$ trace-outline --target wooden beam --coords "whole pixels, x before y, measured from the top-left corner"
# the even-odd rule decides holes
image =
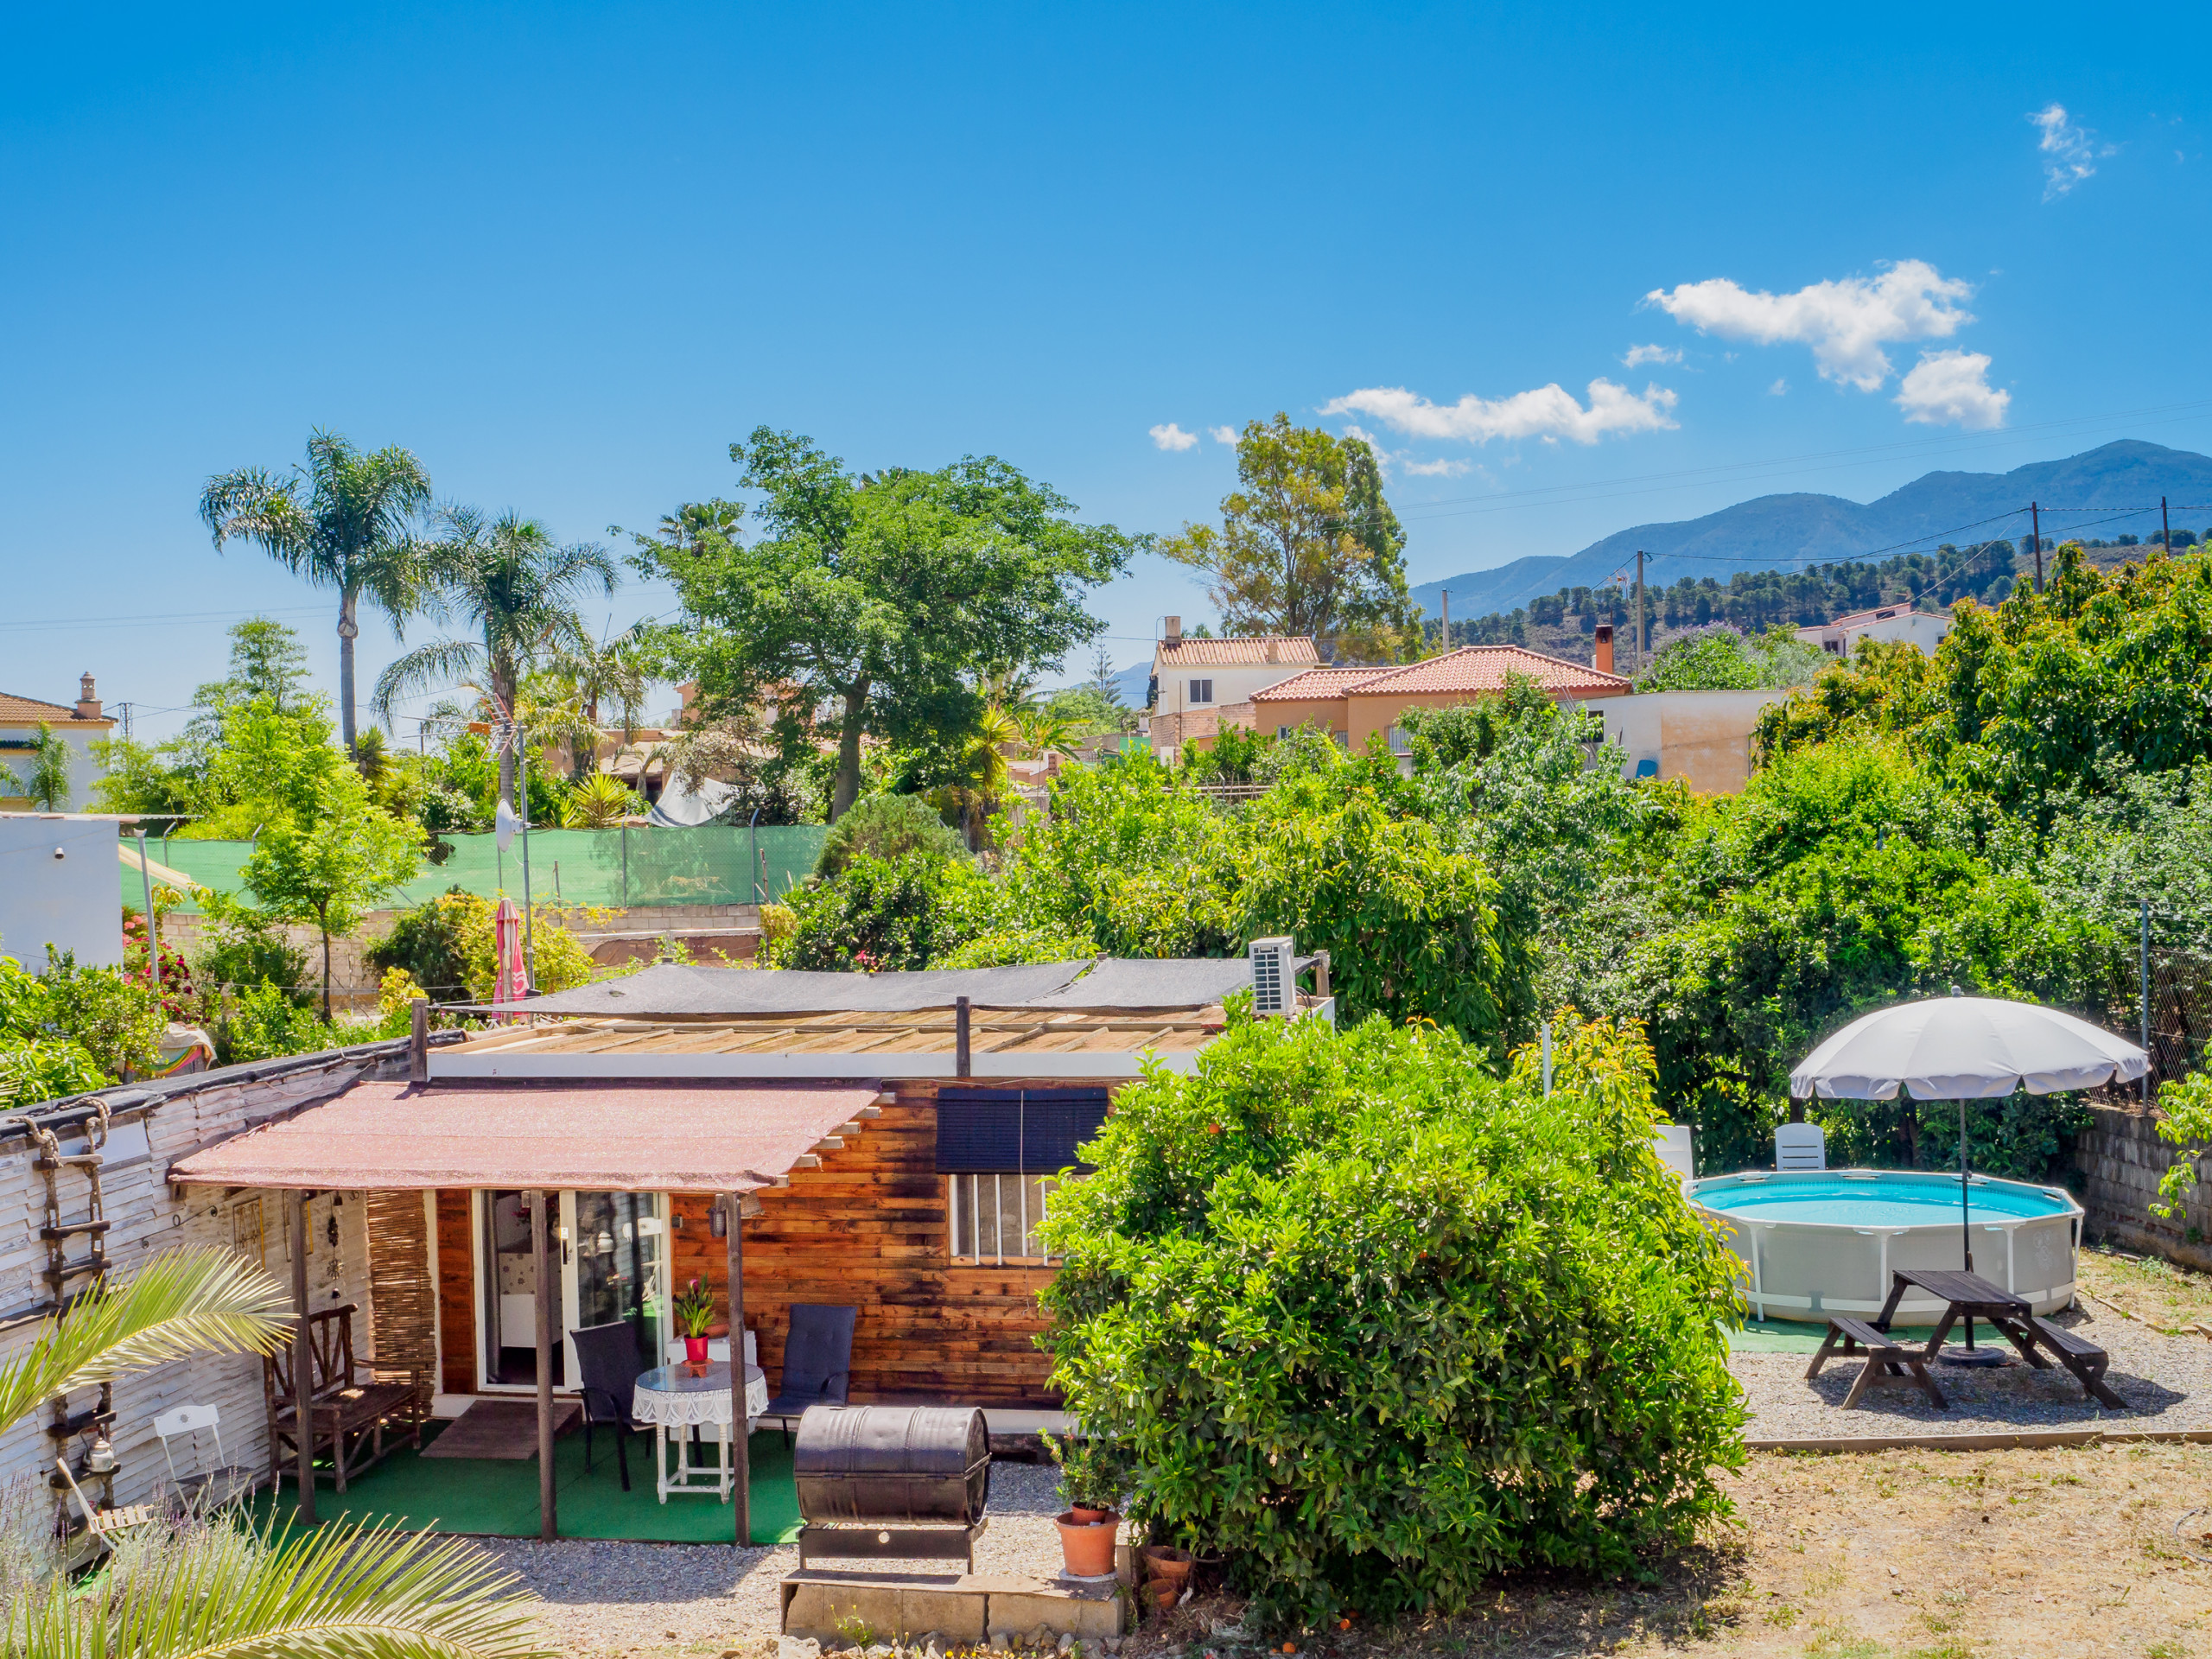
[[[747,1368],[744,1348],[744,1301],[742,1241],[745,1196],[733,1191],[726,1196],[729,1211],[727,1228],[729,1343],[733,1420],[729,1430],[734,1486],[734,1541],[740,1548],[750,1546],[748,1419],[747,1410]]]
[[[296,1443],[297,1516],[303,1526],[316,1525],[313,1456],[312,1344],[310,1336],[307,1259],[309,1192],[296,1190],[293,1194],[290,1236],[292,1288],[296,1322],[293,1336],[292,1375]]]
[[[539,1496],[542,1539],[550,1542],[557,1536],[554,1446],[552,1357],[554,1319],[550,1287],[556,1276],[550,1246],[552,1242],[551,1206],[558,1201],[556,1193],[536,1192],[532,1209],[532,1238],[537,1269],[535,1300],[537,1395],[538,1425]]]

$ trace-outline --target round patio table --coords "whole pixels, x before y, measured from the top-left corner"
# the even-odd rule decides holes
[[[638,1425],[652,1424],[655,1429],[657,1485],[659,1501],[664,1503],[669,1493],[715,1491],[727,1502],[733,1486],[731,1366],[724,1362],[696,1366],[685,1363],[665,1366],[640,1374],[636,1382],[631,1416]],[[685,1430],[707,1423],[715,1426],[721,1447],[719,1470],[691,1465],[688,1452],[693,1439]],[[764,1372],[756,1365],[746,1365],[747,1433],[768,1404],[768,1393]],[[666,1452],[671,1429],[676,1430],[676,1459],[671,1469]]]

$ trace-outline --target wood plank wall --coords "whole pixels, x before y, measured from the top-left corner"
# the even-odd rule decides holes
[[[471,1193],[467,1190],[442,1189],[436,1193],[436,1221],[440,1281],[438,1292],[442,1347],[440,1370],[443,1392],[471,1395],[477,1389],[476,1319],[471,1229]]]
[[[745,1223],[746,1310],[772,1392],[779,1378],[791,1303],[858,1305],[851,1390],[854,1402],[948,1401],[1052,1409],[1060,1402],[1046,1383],[1050,1359],[1032,1340],[1046,1325],[1034,1298],[1052,1276],[1049,1268],[954,1267],[950,1262],[945,1181],[935,1173],[936,1083],[900,1080],[896,1099],[838,1150],[823,1153],[820,1169],[793,1171],[790,1187],[760,1193],[763,1213]],[[726,1319],[726,1242],[711,1237],[705,1196],[677,1198],[672,1262],[679,1286],[697,1274],[715,1287]]]

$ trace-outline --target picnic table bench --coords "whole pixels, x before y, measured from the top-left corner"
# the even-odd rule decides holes
[[[1815,1377],[1830,1357],[1853,1357],[1863,1351],[1867,1360],[1843,1403],[1843,1409],[1854,1406],[1870,1386],[1902,1382],[1916,1385],[1938,1408],[1948,1408],[1948,1402],[1926,1370],[1927,1356],[1921,1348],[1896,1341],[1886,1332],[1853,1318],[1831,1314],[1827,1336],[1805,1373],[1808,1382]]]
[[[1898,1351],[1918,1354],[1920,1365],[1910,1367],[1939,1404],[1945,1403],[1923,1367],[1936,1357],[1957,1320],[1981,1319],[1999,1331],[2031,1368],[2050,1370],[2053,1357],[2081,1382],[2088,1395],[2115,1409],[2129,1409],[2128,1403],[2104,1381],[2110,1357],[2101,1346],[2034,1313],[2031,1304],[1973,1273],[1943,1269],[1893,1268],[1891,1293],[1879,1314],[1869,1323],[1831,1314],[1828,1334],[1807,1375],[1808,1381],[1834,1353],[1852,1354],[1854,1344],[1869,1349],[1868,1365],[1845,1402],[1847,1408],[1858,1401],[1878,1366],[1885,1378],[1900,1377]],[[1886,1333],[1907,1289],[1922,1288],[1945,1304],[1945,1312],[1926,1344],[1916,1350],[1897,1344]],[[1885,1345],[1878,1360],[1867,1336]]]

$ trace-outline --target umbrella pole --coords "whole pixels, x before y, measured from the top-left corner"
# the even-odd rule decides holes
[[[1971,1250],[1967,1102],[1962,1097],[1958,1103],[1959,1111],[1962,1258],[1965,1272],[1971,1273],[1974,1267]],[[1970,1353],[1974,1348],[1974,1317],[1969,1313],[1966,1318],[1966,1348]]]

